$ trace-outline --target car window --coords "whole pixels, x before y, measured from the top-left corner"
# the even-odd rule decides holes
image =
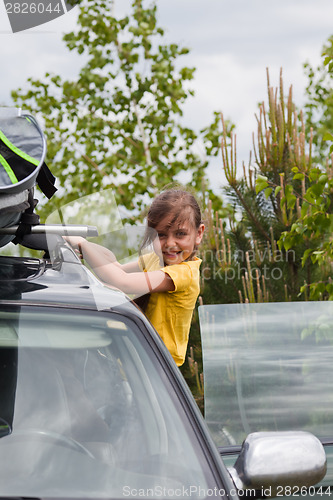
[[[203,349],[205,410],[205,417],[217,446],[239,445],[249,433],[259,431],[307,430],[321,438],[331,438],[333,434],[333,393],[332,389],[333,371],[333,302],[294,302],[286,303],[239,304],[200,306],[199,311]]]
[[[214,482],[207,459],[163,368],[156,360],[142,333],[135,324],[120,315],[63,309],[18,307],[3,309],[0,316],[0,496],[103,498],[120,498],[131,496],[168,498],[177,496],[191,488],[191,497],[204,498],[208,489]]]

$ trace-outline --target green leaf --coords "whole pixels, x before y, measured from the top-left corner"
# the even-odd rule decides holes
[[[328,181],[328,176],[327,174],[324,174],[320,175],[320,176],[318,180],[318,182],[325,183]]]
[[[265,194],[266,199],[268,199],[271,194],[273,190],[272,188],[266,188],[264,192]]]
[[[308,249],[306,250],[305,250],[304,254],[303,254],[301,262],[302,262],[302,264],[303,268],[305,264],[312,251],[312,249]]]
[[[330,132],[326,132],[323,136],[322,140],[325,141],[329,141],[329,140],[333,141],[333,136]]]
[[[259,175],[258,176],[256,182],[255,191],[256,189],[256,194],[257,194],[268,187],[269,185],[267,179],[267,177]]]
[[[288,209],[290,209],[294,208],[297,199],[295,195],[288,195],[287,198],[287,205]]]

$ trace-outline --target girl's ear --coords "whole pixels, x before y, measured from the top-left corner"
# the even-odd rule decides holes
[[[201,242],[203,235],[205,227],[204,224],[200,224],[200,225],[197,231],[196,240],[196,245],[199,245]]]

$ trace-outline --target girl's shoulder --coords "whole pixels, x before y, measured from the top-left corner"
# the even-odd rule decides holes
[[[164,266],[162,270],[167,273],[169,274],[169,269],[173,272],[186,275],[187,274],[198,274],[196,273],[200,271],[199,270],[202,260],[198,258],[194,258],[196,259],[181,262],[181,263],[176,264],[167,266]]]
[[[190,290],[195,291],[199,286],[200,273],[199,270],[202,259],[197,259],[182,262],[182,263],[167,266],[162,269],[165,273],[169,275],[172,280],[174,284],[175,288],[172,292],[182,292],[186,290]]]
[[[166,266],[163,267],[163,271],[171,268],[178,269],[181,271],[185,268],[192,270],[195,269],[195,270],[199,269],[202,262],[203,261],[199,258],[195,257],[195,258],[191,260],[187,260],[180,263]]]
[[[154,251],[150,253],[140,255],[138,262],[139,264],[140,269],[144,271],[148,271],[161,270],[164,265],[160,258],[159,257]]]
[[[199,268],[202,262],[202,259],[198,258],[199,257],[195,257],[191,260],[185,261],[181,264],[186,264],[190,266],[192,268]]]

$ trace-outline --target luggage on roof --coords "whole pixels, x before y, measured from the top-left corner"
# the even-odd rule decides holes
[[[34,212],[36,201],[33,197],[34,187],[37,183],[43,193],[49,198],[55,193],[56,189],[54,185],[55,179],[45,164],[46,148],[46,143],[44,135],[35,118],[28,114],[22,113],[20,109],[14,108],[0,108],[0,228],[9,227],[19,225],[16,235],[0,235],[0,248],[11,241],[19,242],[23,235],[29,232],[31,226],[39,224],[39,217]]]

